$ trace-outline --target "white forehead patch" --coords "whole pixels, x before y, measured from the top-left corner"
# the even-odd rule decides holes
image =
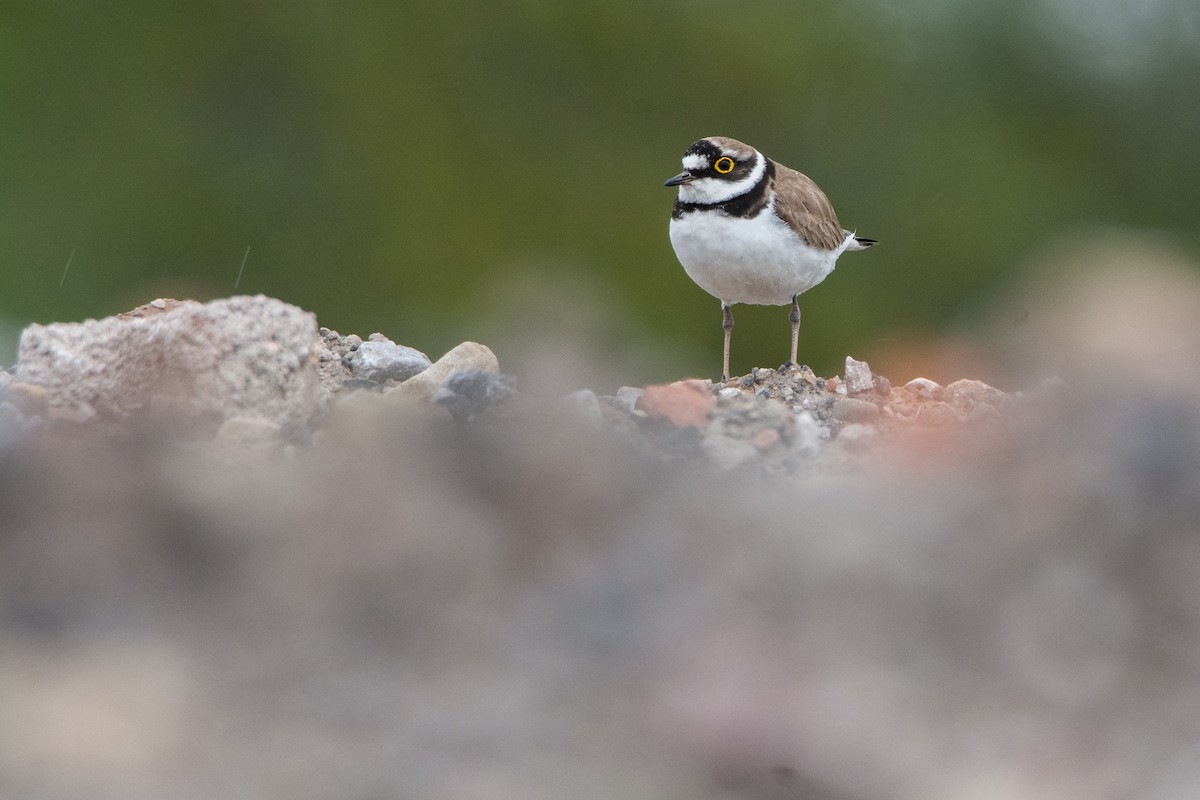
[[[683,157],[682,162],[683,167],[687,170],[693,170],[702,171],[708,169],[710,165],[707,157],[700,154],[688,154]]]

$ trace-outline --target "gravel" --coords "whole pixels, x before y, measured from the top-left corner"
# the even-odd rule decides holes
[[[545,412],[545,402],[521,402],[516,377],[502,373],[496,355],[482,343],[463,342],[433,362],[421,351],[373,332],[367,339],[317,326],[311,314],[261,295],[202,303],[161,299],[107,320],[30,327],[22,337],[21,357],[13,375],[0,372],[0,442],[45,424],[128,424],[151,410],[211,422],[192,431],[230,446],[262,447],[272,442],[304,442],[321,428],[334,402],[356,392],[382,392],[397,409],[409,401],[431,404],[460,424],[479,424],[504,413],[535,418]],[[1001,418],[1016,398],[976,380],[962,380],[945,387],[922,377],[895,389],[866,362],[847,357],[845,377],[820,378],[804,365],[758,370],[720,384],[698,379],[644,387],[623,386],[612,397],[576,392],[571,405],[584,420],[669,461],[699,459],[724,470],[745,469],[798,475],[844,466],[913,427],[976,425]]]

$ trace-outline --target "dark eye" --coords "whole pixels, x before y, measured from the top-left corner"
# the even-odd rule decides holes
[[[726,174],[732,171],[735,165],[734,161],[728,157],[722,157],[717,159],[713,167],[715,171],[721,174]]]

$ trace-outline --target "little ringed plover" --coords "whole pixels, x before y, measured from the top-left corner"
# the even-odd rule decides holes
[[[727,137],[705,137],[692,144],[681,159],[684,170],[664,183],[679,188],[670,223],[670,238],[676,254],[687,274],[704,290],[722,302],[724,339],[723,379],[728,379],[733,304],[791,305],[791,363],[796,362],[800,315],[797,296],[823,281],[834,268],[836,260],[846,250],[862,250],[877,243],[842,228],[828,198],[809,177],[769,159],[749,145]]]

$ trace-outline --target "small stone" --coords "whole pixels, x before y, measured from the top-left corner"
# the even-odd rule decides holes
[[[765,429],[760,431],[752,437],[751,442],[760,452],[765,452],[780,441],[781,437],[779,431],[774,429]]]
[[[789,372],[788,378],[795,378],[802,382],[816,386],[819,381],[823,383],[823,379],[819,379],[808,365],[800,365],[802,366],[792,368]]]
[[[644,391],[641,387],[623,386],[617,390],[615,397],[616,404],[627,411],[632,413],[636,408],[639,400],[642,396]]]
[[[484,345],[468,341],[460,344],[445,354],[432,365],[422,372],[403,382],[386,390],[388,392],[399,392],[405,395],[430,400],[449,376],[456,372],[479,371],[499,373],[499,365],[495,354]]]
[[[153,308],[161,310],[166,308],[167,304],[165,299],[160,298],[152,301],[148,304]]]
[[[845,363],[845,373],[844,377],[847,393],[853,395],[869,391],[874,388],[874,377],[867,362],[859,361],[847,356]]]
[[[725,387],[720,389],[717,396],[722,399],[728,399],[740,396],[742,393],[737,387]]]
[[[832,409],[832,417],[843,422],[869,422],[878,418],[880,414],[879,406],[872,402],[854,398],[847,397],[837,400]]]
[[[940,394],[943,388],[936,382],[922,377],[918,377],[908,382],[905,386],[920,396],[927,398],[937,398]]]
[[[678,427],[694,426],[702,429],[708,427],[712,406],[714,401],[707,381],[695,379],[646,387],[636,406],[652,418],[666,420]]]
[[[346,357],[346,362],[355,378],[382,383],[386,381],[402,382],[422,372],[431,366],[431,362],[425,354],[413,348],[395,344],[389,341],[373,339],[362,344],[350,355]]]
[[[394,343],[387,337],[379,332],[372,332],[368,337],[368,342],[383,342]]]
[[[432,402],[448,409],[456,422],[471,422],[489,409],[504,403],[514,395],[516,380],[515,376],[482,370],[467,370],[454,372],[433,395]]]
[[[803,411],[795,415],[791,446],[792,451],[801,456],[808,458],[814,457],[819,453],[823,440],[829,437],[829,429],[822,425],[812,413],[807,411]]]

